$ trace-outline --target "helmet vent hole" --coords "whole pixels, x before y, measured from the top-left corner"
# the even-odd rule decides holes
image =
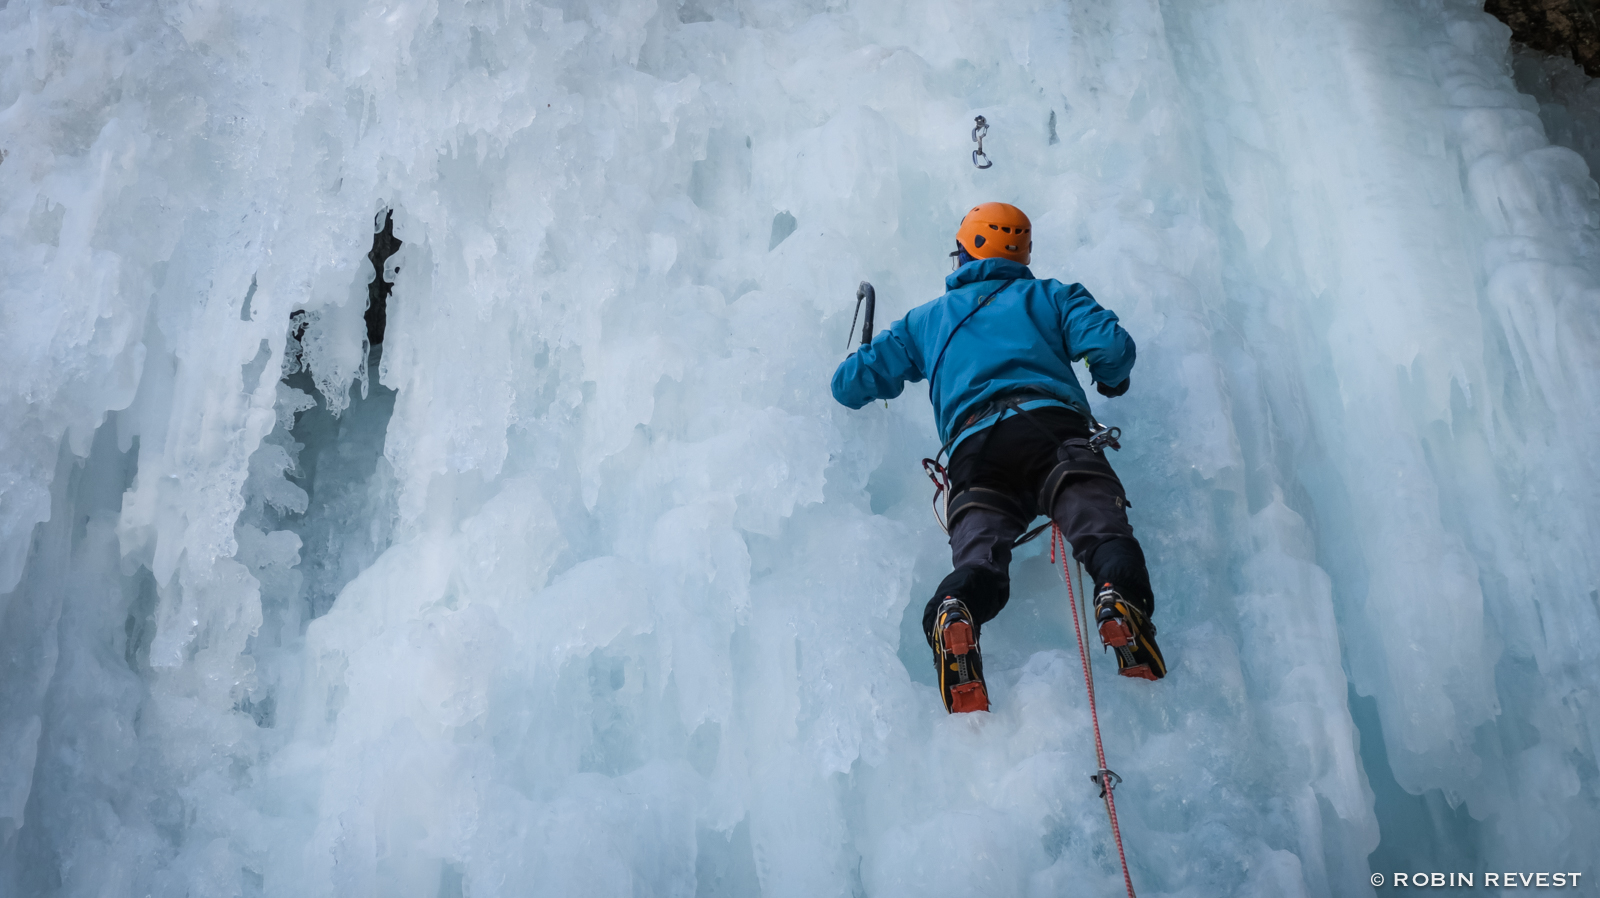
[[[998,226],[993,224],[989,224],[988,227],[992,230],[999,230]]]
[[[986,238],[980,234],[974,236],[974,248],[980,248],[986,244]]]
[[[1007,251],[1014,252],[1018,251],[1018,247],[1014,245],[1007,245],[1006,247]]]

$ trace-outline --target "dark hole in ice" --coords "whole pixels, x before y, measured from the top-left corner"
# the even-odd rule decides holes
[[[258,702],[247,696],[235,704],[234,710],[250,716],[259,728],[269,729],[275,727],[275,698],[269,694]]]
[[[1419,795],[1413,794],[1399,784],[1391,766],[1376,699],[1358,694],[1353,685],[1347,685],[1347,702],[1352,722],[1358,731],[1358,750],[1373,794],[1375,815],[1379,823],[1379,843],[1369,856],[1370,870],[1482,870],[1483,862],[1475,846],[1482,845],[1478,822],[1472,819],[1464,803],[1452,806],[1438,787]]]
[[[134,576],[136,583],[133,600],[124,623],[125,642],[124,647],[125,660],[130,670],[138,673],[148,669],[149,648],[156,631],[155,611],[159,600],[157,584],[153,575],[147,567],[141,567]]]
[[[295,585],[262,600],[270,629],[286,621],[301,627],[330,610],[337,594],[388,547],[393,498],[383,488],[383,447],[397,392],[379,383],[350,383],[348,401],[343,413],[334,414],[303,359],[303,343],[313,331],[317,313],[300,308],[291,314],[282,383],[300,394],[281,394],[280,402],[299,402],[291,397],[303,394],[315,400],[309,407],[297,405],[288,426],[270,436],[263,450],[286,452],[293,464],[277,475],[306,493],[304,510],[289,513],[263,507],[247,523],[267,533],[282,530],[293,531],[302,541],[295,567],[301,578]],[[392,210],[384,210],[373,224],[381,223],[367,255],[375,271],[364,316],[369,347],[366,367],[374,372],[380,363],[392,282],[384,278],[386,264],[403,243],[394,236]],[[253,481],[246,484],[247,494],[265,487]]]
[[[241,309],[240,320],[244,321],[248,321],[252,319],[252,314],[251,307],[253,298],[257,291],[258,286],[256,277],[252,275],[252,280],[245,297]]]
[[[244,392],[249,393],[254,391],[260,380],[261,376],[272,356],[269,340],[263,338],[260,343],[257,355],[252,361],[242,366],[242,380]]]
[[[713,16],[702,8],[695,0],[689,0],[679,7],[678,14],[679,21],[684,24],[691,24],[714,21]]]
[[[774,216],[772,223],[771,236],[769,244],[769,251],[775,248],[780,244],[797,229],[797,219],[787,211],[781,211]]]
[[[697,847],[695,858],[696,898],[741,898],[745,896],[761,894],[761,886],[753,851],[747,819],[742,819],[731,831],[726,833],[704,826],[698,827],[696,835]]]
[[[466,880],[464,868],[456,863],[447,862],[441,865],[439,887],[436,898],[463,898],[466,894]]]
[[[393,283],[384,279],[385,263],[404,244],[394,236],[392,210],[385,210],[383,228],[375,233],[372,248],[368,255],[376,274],[369,287],[368,305],[365,316],[369,344],[375,346],[382,343],[386,325],[386,305],[393,288]]]

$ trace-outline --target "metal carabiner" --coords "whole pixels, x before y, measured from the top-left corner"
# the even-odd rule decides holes
[[[936,488],[932,502],[934,516],[944,532],[949,533],[948,514],[949,490],[949,477],[947,469],[934,459],[925,458],[921,461],[923,469]],[[944,514],[940,513],[941,504],[940,499],[944,499]]]
[[[983,140],[988,130],[988,124],[984,116],[980,115],[975,117],[975,124],[972,130],[971,139],[979,145],[972,153],[972,161],[979,170],[991,168],[993,163],[985,154],[983,148]]]
[[[1120,428],[1114,427],[1107,427],[1095,421],[1092,426],[1092,431],[1089,441],[1089,448],[1093,451],[1099,452],[1108,447],[1114,450],[1120,450]]]

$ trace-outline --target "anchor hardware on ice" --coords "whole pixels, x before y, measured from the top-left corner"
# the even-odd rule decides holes
[[[972,141],[979,144],[972,154],[972,159],[975,166],[980,170],[992,167],[993,163],[986,155],[983,149],[983,140],[988,130],[988,124],[984,116],[980,115],[975,117],[975,124],[972,130]]]
[[[1089,779],[1100,789],[1099,797],[1103,799],[1107,797],[1107,794],[1122,782],[1122,778],[1109,768],[1101,768],[1094,774],[1090,774]]]

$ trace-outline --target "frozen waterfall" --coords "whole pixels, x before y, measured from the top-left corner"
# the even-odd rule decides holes
[[[1600,187],[1600,95],[1579,74],[1509,51],[1509,31],[1470,0],[901,0],[315,0],[0,0],[0,773],[0,896],[918,896],[1115,896],[1123,886],[1103,807],[1064,585],[1038,542],[1018,555],[1011,606],[984,631],[993,714],[944,714],[919,618],[949,559],[917,460],[938,447],[922,390],[851,413],[829,397],[859,279],[877,285],[880,325],[939,295],[960,213],[983,199],[1015,202],[1034,218],[1034,272],[1087,286],[1140,343],[1132,391],[1095,409],[1125,434],[1116,464],[1152,567],[1168,680],[1122,680],[1096,649],[1100,709],[1133,878],[1141,896],[1364,896],[1375,872],[1580,872],[1590,895],[1600,875]],[[381,344],[366,318],[374,282],[392,283]],[[970,160],[974,116],[990,123],[983,171]],[[367,255],[390,210],[397,252]]]

